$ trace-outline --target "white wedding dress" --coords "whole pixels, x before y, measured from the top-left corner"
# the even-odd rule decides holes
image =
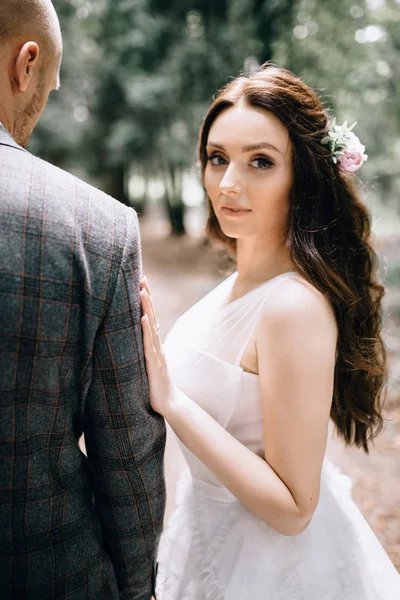
[[[400,600],[400,576],[364,518],[352,501],[350,480],[325,458],[322,472],[320,500],[312,521],[301,535],[290,537],[280,534],[251,513],[235,498],[191,452],[181,445],[189,468],[183,475],[177,494],[177,507],[162,537],[158,554],[157,600]],[[287,273],[273,279],[235,301],[226,304],[237,274],[232,275],[180,318],[171,331],[164,346],[170,373],[175,383],[240,442],[259,455],[263,455],[264,443],[262,402],[258,376],[244,371],[240,366],[242,354],[256,327],[261,308],[271,294],[288,277],[299,277],[294,273]]]

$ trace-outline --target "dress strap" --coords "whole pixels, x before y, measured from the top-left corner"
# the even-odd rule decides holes
[[[259,321],[261,311],[271,292],[277,287],[278,283],[282,280],[298,274],[296,271],[289,271],[273,278],[264,284],[260,289],[262,288],[261,301],[252,306],[253,314],[248,324],[248,329],[246,335],[235,360],[235,366],[240,366],[244,352],[253,336]]]

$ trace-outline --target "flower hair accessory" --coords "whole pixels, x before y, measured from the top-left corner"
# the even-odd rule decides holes
[[[360,140],[352,131],[356,124],[356,122],[348,128],[346,120],[342,126],[336,125],[336,119],[334,118],[331,123],[328,135],[321,140],[322,144],[328,147],[332,155],[333,162],[338,165],[340,171],[347,174],[351,174],[358,170],[369,157],[365,152],[365,146],[361,144]]]

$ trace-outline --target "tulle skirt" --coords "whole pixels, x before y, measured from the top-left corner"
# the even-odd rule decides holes
[[[209,484],[204,481],[192,479],[188,473],[183,476],[177,494],[177,507],[161,540],[158,559],[157,600],[400,600],[400,576],[369,526],[351,498],[351,481],[326,459],[323,467],[319,505],[308,528],[298,536],[284,536],[250,513],[226,488]]]

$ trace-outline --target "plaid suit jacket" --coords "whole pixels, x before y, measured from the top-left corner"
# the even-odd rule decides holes
[[[165,502],[163,459],[165,440],[165,422],[150,409],[140,323],[139,279],[141,275],[140,244],[136,212],[20,148],[4,128],[0,126],[0,598],[39,600],[55,599],[76,600],[150,600],[154,587],[154,557],[162,525]],[[81,451],[77,442],[84,432],[88,458]]]

